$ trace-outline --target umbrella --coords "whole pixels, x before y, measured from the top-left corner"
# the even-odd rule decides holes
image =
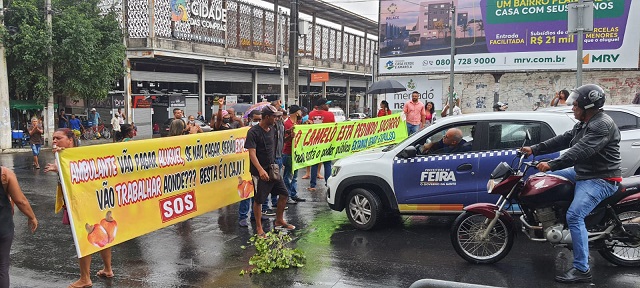
[[[260,102],[258,103],[253,105],[246,110],[243,115],[243,118],[248,118],[249,114],[254,110],[260,110],[264,107],[272,104],[269,102]]]
[[[383,80],[375,82],[372,84],[366,93],[369,94],[379,94],[392,93],[404,91],[408,90],[402,85],[402,84],[395,80],[389,79],[385,80]]]

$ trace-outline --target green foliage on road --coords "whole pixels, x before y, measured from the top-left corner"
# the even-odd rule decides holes
[[[287,269],[293,267],[303,267],[306,258],[301,250],[289,248],[287,245],[292,241],[291,237],[288,233],[271,231],[265,234],[264,238],[255,235],[250,238],[249,243],[256,248],[256,252],[249,260],[249,264],[253,267],[250,269],[245,269],[241,270],[240,275],[251,274],[270,273],[275,269]],[[245,249],[244,245],[242,248]]]
[[[9,73],[10,93],[14,98],[35,100],[41,103],[46,102],[48,96],[47,85],[47,62],[52,61],[54,72],[53,92],[55,96],[66,96],[74,99],[105,98],[118,79],[122,77],[124,72],[125,47],[123,43],[122,32],[115,13],[101,14],[97,0],[52,0],[52,27],[53,41],[49,42],[49,35],[45,19],[44,0],[14,0],[9,2],[5,16],[5,26],[9,28],[2,31],[2,38],[5,46]]]

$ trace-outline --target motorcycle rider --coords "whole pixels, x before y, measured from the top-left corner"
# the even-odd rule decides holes
[[[537,155],[556,152],[568,148],[568,150],[557,158],[547,162],[540,162],[536,167],[540,172],[554,171],[550,173],[561,176],[575,183],[574,198],[567,212],[566,218],[572,238],[574,258],[573,267],[562,274],[555,277],[556,282],[566,283],[591,282],[592,276],[588,261],[589,252],[588,241],[588,234],[585,224],[584,219],[601,201],[615,193],[618,185],[622,180],[620,167],[621,161],[619,143],[621,138],[619,130],[612,118],[603,112],[602,108],[605,102],[605,94],[602,88],[593,84],[587,84],[573,90],[565,103],[573,106],[574,117],[579,121],[571,130],[539,144],[521,148],[522,153]]]

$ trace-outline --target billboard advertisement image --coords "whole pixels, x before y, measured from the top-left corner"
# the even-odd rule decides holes
[[[444,72],[449,71],[452,16],[451,2],[455,7],[455,36],[456,46],[455,71],[511,71],[534,70],[560,70],[575,69],[577,64],[576,47],[577,35],[567,33],[568,4],[578,1],[566,0],[459,0],[455,1],[437,0],[408,1],[398,0],[380,0],[380,74]],[[594,31],[584,33],[584,51],[582,59],[585,68],[638,68],[640,37],[636,27],[640,27],[640,18],[630,11],[640,11],[640,0],[601,0],[592,2],[594,6]]]

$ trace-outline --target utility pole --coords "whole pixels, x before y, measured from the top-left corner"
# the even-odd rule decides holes
[[[582,86],[583,46],[584,44],[583,39],[585,31],[589,32],[593,31],[593,13],[594,7],[592,1],[578,0],[579,1],[568,5],[568,33],[577,33],[577,41],[576,58],[577,62],[576,77],[576,87]]]
[[[3,41],[0,41],[0,110],[0,149],[7,149],[11,148],[12,138],[11,139],[10,109],[8,85],[8,78],[7,65],[5,55],[5,50],[3,45]],[[0,26],[4,29],[4,13],[3,0],[0,0]]]
[[[49,57],[47,65],[47,73],[48,81],[47,86],[48,96],[47,105],[44,110],[45,110],[45,115],[44,119],[45,123],[45,144],[52,144],[52,138],[54,130],[54,119],[53,86],[53,77],[52,54],[52,17],[51,0],[45,0],[46,18],[46,23],[48,31],[49,37],[49,44],[48,51]]]
[[[449,116],[453,115],[453,110],[455,106],[454,97],[454,77],[455,55],[455,36],[456,18],[454,2],[451,2],[451,22],[450,26],[451,32],[450,31],[451,36],[450,69],[450,74],[449,97]]]
[[[291,0],[289,24],[290,33],[289,38],[289,53],[288,86],[288,98],[287,104],[291,105],[294,104],[298,96],[298,33],[298,0]]]
[[[277,48],[278,60],[280,68],[280,99],[282,104],[285,104],[285,92],[284,69],[284,41],[282,21],[282,17],[284,13],[280,7],[278,10],[278,38]],[[291,103],[288,104],[291,105]]]

